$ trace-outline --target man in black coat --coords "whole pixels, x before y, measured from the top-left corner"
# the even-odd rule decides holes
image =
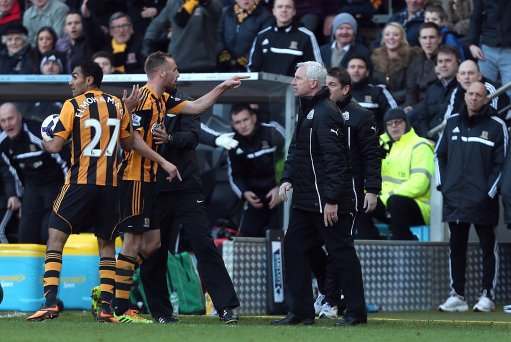
[[[467,90],[465,96],[465,105],[459,113],[451,115],[436,148],[438,164],[437,178],[443,197],[443,220],[448,222],[450,231],[450,247],[451,293],[449,298],[438,307],[442,311],[468,311],[468,305],[464,298],[466,253],[470,226],[474,225],[479,238],[483,256],[483,276],[480,300],[472,307],[474,311],[488,312],[495,310],[494,293],[497,273],[495,229],[499,216],[499,206],[497,192],[501,176],[501,172],[506,156],[506,149],[508,145],[508,135],[505,123],[495,115],[495,110],[487,104],[487,92],[483,83],[475,82]]]
[[[198,272],[219,314],[220,319],[227,324],[237,323],[237,318],[231,310],[239,306],[239,301],[232,282],[226,269],[222,258],[209,235],[209,223],[207,217],[198,161],[195,149],[199,142],[201,127],[200,121],[198,116],[175,115],[167,114],[164,128],[153,128],[153,135],[160,147],[159,151],[165,159],[171,161],[179,168],[183,181],[175,180],[169,183],[165,178],[164,172],[158,171],[157,176],[158,185],[157,206],[154,220],[160,229],[162,247],[144,262],[141,267],[141,277],[145,290],[150,310],[156,322],[163,323],[171,323],[176,320],[172,315],[172,308],[166,284],[167,254],[169,250],[173,251],[180,236],[187,240],[197,259]]]
[[[300,107],[296,126],[285,165],[283,180],[279,190],[282,197],[287,200],[287,193],[293,188],[293,193],[289,226],[284,239],[285,278],[289,311],[286,317],[272,323],[280,325],[313,324],[315,315],[313,304],[309,255],[317,246],[317,242],[322,239],[334,263],[338,282],[343,289],[347,307],[346,313],[338,325],[353,325],[367,323],[361,267],[355,250],[352,236],[357,205],[357,196],[349,160],[349,131],[342,113],[329,98],[329,92],[325,85],[327,70],[318,62],[299,63],[292,84],[296,95],[300,97]]]

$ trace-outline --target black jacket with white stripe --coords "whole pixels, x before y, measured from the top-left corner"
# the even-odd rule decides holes
[[[322,61],[318,43],[313,33],[305,28],[292,24],[285,27],[270,26],[259,32],[254,41],[251,48],[247,68],[249,72],[266,72],[290,76],[294,76],[296,65],[302,62],[314,60],[321,63]]]
[[[355,211],[357,198],[350,163],[348,139],[350,132],[343,116],[349,115],[340,110],[329,98],[328,88],[324,88],[313,97],[301,97],[295,131],[289,149],[282,181],[291,183],[293,188],[292,206],[298,209],[322,213],[325,203],[339,205],[338,213],[346,213]]]
[[[276,174],[276,163],[277,159],[281,153],[284,145],[284,128],[275,122],[265,123],[257,124],[252,135],[245,137],[237,133],[232,137],[239,142],[237,148],[230,150],[228,154],[228,171],[229,181],[234,192],[238,197],[243,198],[244,191],[253,191],[263,202],[266,201],[266,194],[277,185]]]
[[[497,225],[499,216],[498,198],[497,192],[506,155],[508,142],[508,135],[505,123],[495,115],[495,109],[486,104],[476,116],[468,117],[466,106],[458,113],[451,115],[436,147],[437,165],[437,181],[444,198],[443,207],[443,219],[447,222],[465,222],[484,225]]]
[[[40,185],[54,183],[62,183],[67,170],[66,156],[66,152],[51,154],[43,150],[39,122],[32,120],[23,119],[21,130],[17,137],[10,139],[5,132],[0,133],[0,153],[4,162],[15,170],[16,175],[25,187],[29,184]]]
[[[378,129],[378,134],[384,134],[383,120],[383,116],[389,109],[397,107],[397,102],[384,85],[374,85],[370,83],[367,78],[358,82],[352,84],[352,89],[351,93],[354,100],[362,107],[372,112]]]

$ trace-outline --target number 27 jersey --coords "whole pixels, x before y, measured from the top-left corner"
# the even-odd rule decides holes
[[[130,115],[123,102],[117,97],[98,90],[92,90],[68,100],[64,104],[60,113],[59,120],[54,130],[54,135],[71,141],[71,165],[66,176],[65,184],[86,184],[102,186],[117,186],[117,170],[119,158],[119,139],[129,138],[131,131]]]

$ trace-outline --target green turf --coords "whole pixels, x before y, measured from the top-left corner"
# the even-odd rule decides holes
[[[303,341],[390,341],[395,342],[416,340],[440,342],[447,341],[475,341],[480,342],[511,341],[511,316],[499,312],[488,314],[475,313],[453,314],[444,314],[436,312],[404,313],[382,313],[371,315],[368,326],[347,328],[334,327],[332,320],[322,320],[310,327],[276,327],[268,325],[272,318],[266,317],[243,317],[237,326],[225,326],[215,317],[180,317],[180,322],[172,325],[102,324],[94,322],[89,312],[64,312],[58,319],[42,322],[25,322],[24,317],[0,318],[0,341],[49,341],[53,342],[66,341],[134,341],[141,342],[164,341],[199,341],[203,342],[216,341],[252,341],[256,342]],[[0,317],[6,314],[0,312]]]

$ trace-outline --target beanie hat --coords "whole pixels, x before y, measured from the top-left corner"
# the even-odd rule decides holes
[[[332,40],[333,40],[335,36],[335,32],[339,26],[343,24],[347,24],[351,26],[353,30],[355,35],[356,35],[358,29],[358,25],[356,20],[351,14],[345,12],[338,14],[334,19],[332,25]]]
[[[410,125],[407,114],[405,113],[403,109],[399,108],[393,108],[388,110],[385,114],[383,119],[385,132],[388,133],[387,127],[386,124],[388,121],[400,119],[404,120],[406,125],[405,132],[405,133],[409,131],[410,129]]]
[[[61,72],[63,71],[63,65],[62,61],[59,57],[55,52],[50,51],[44,55],[41,61],[40,67],[42,70],[42,68],[45,64],[53,62],[59,65]]]

